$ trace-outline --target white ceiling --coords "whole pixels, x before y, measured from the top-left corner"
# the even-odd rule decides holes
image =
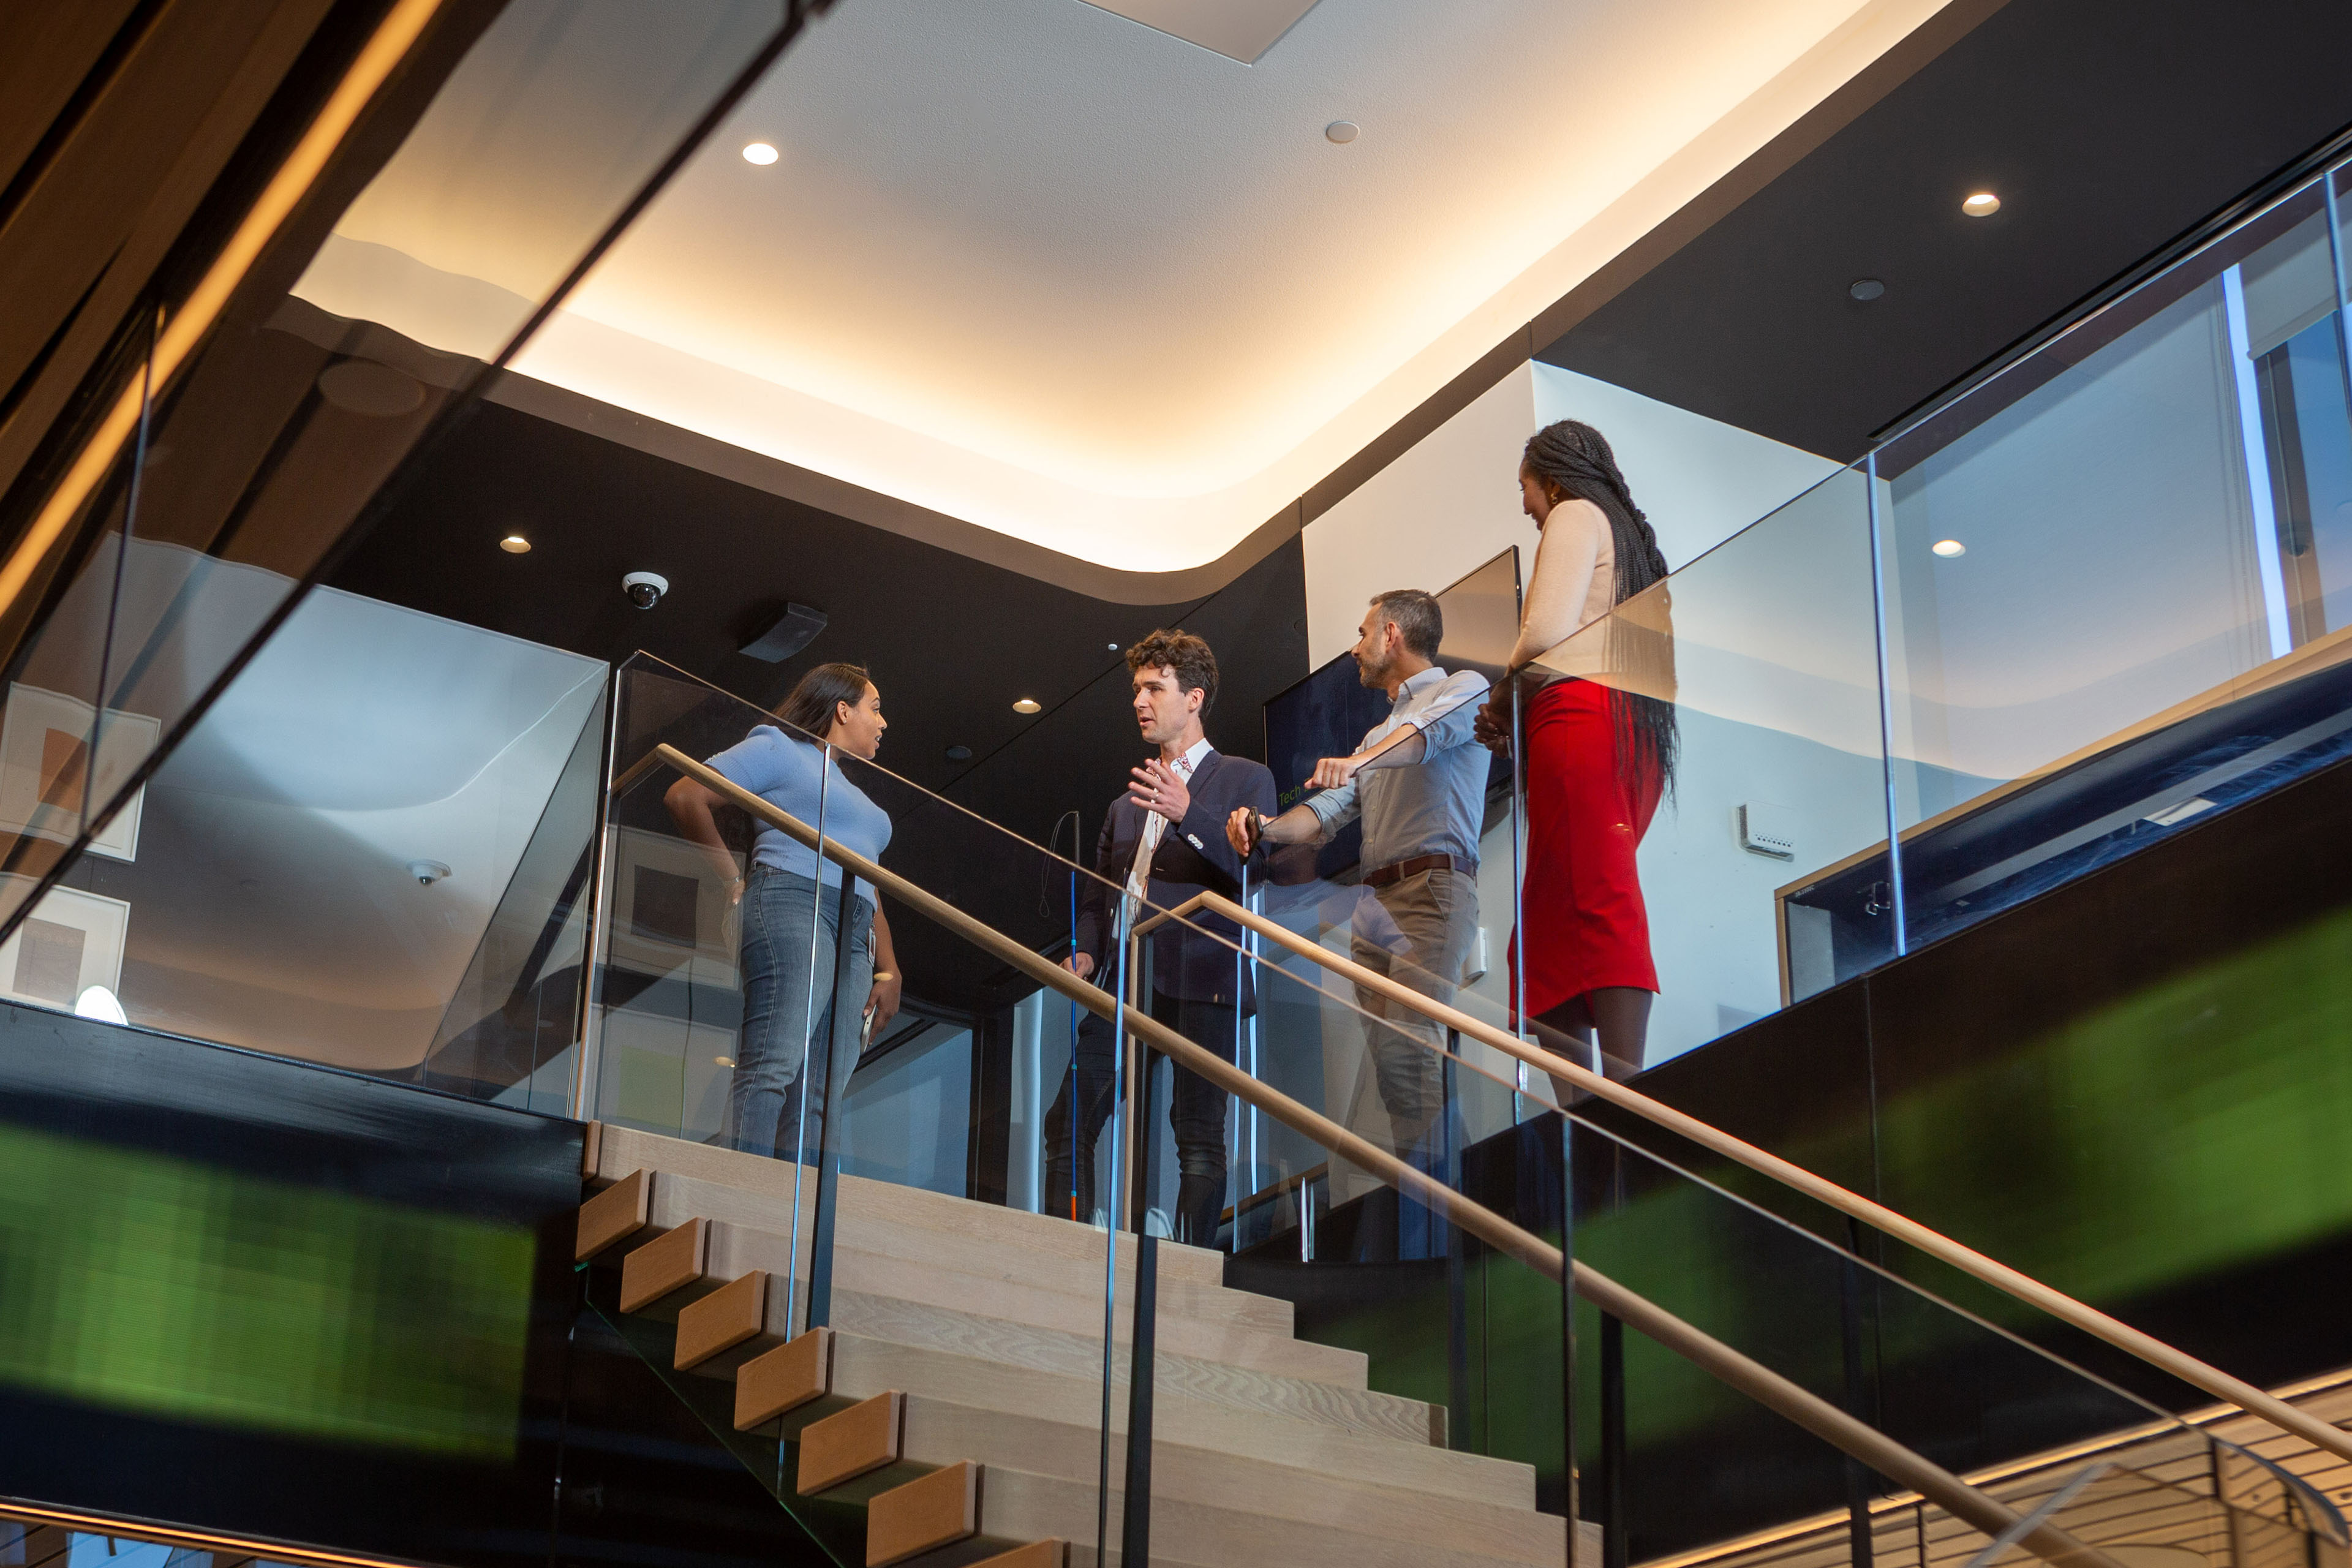
[[[845,0],[793,48],[520,360],[534,378],[1106,566],[1166,572],[1211,562],[1937,11],[1943,0],[1320,0],[1249,66],[1082,0]],[[518,261],[541,204],[454,200],[458,184],[565,178],[530,127],[579,113],[564,71],[517,71],[552,0],[512,7],[484,47],[509,65],[456,79],[434,111],[475,128],[467,137],[419,135],[347,219],[299,291],[337,314],[370,316],[439,347],[480,352],[485,287],[529,296],[547,268]],[[602,0],[563,43],[583,59],[624,53],[646,13]],[[739,155],[755,139],[782,150],[768,168]],[[1322,134],[1341,117],[1363,127],[1347,146]]]

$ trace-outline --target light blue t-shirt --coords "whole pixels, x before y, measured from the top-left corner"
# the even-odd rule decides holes
[[[814,827],[819,824],[820,748],[810,742],[787,736],[773,725],[755,726],[742,742],[707,760],[709,765],[724,777]],[[845,777],[837,762],[826,765],[823,806],[823,835],[856,853],[878,861],[892,835],[892,819],[862,791]],[[817,875],[817,855],[777,828],[760,823],[752,855],[752,862],[813,879]],[[844,874],[839,867],[829,859],[823,863],[822,887],[838,889]],[[876,900],[872,885],[860,878],[856,894],[870,904]]]

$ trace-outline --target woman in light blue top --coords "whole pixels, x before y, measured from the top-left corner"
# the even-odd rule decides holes
[[[722,1137],[732,1147],[765,1154],[795,1156],[817,1149],[822,1111],[803,1126],[801,1102],[811,1070],[822,1075],[827,1057],[811,1043],[824,1040],[853,1061],[866,1016],[877,1032],[898,1009],[900,987],[889,930],[870,883],[856,881],[835,985],[844,871],[778,829],[761,826],[741,879],[711,815],[723,797],[691,780],[679,779],[664,800],[680,832],[720,862],[740,910],[743,1019]],[[824,837],[877,861],[891,836],[892,821],[810,738],[820,737],[837,752],[870,761],[887,727],[877,691],[863,668],[835,662],[808,672],[778,711],[783,726],[757,725],[742,742],[707,760],[715,772],[813,826],[818,823],[822,779]]]

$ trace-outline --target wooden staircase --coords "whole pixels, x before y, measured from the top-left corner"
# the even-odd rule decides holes
[[[619,1261],[622,1310],[675,1321],[677,1369],[733,1383],[737,1429],[796,1438],[799,1495],[866,1510],[868,1568],[902,1563],[1031,1568],[1095,1564],[1103,1403],[1104,1233],[1069,1222],[847,1176],[838,1191],[829,1327],[787,1337],[783,1280],[792,1273],[793,1164],[610,1126],[591,1125],[578,1245],[582,1260]],[[1362,1354],[1293,1339],[1290,1303],[1224,1288],[1221,1254],[1161,1242],[1157,1297],[1151,1512],[1152,1562],[1210,1568],[1475,1568],[1565,1562],[1565,1521],[1537,1511],[1531,1467],[1447,1449],[1443,1409],[1369,1390]],[[1115,1352],[1113,1479],[1122,1476],[1129,1352]],[[1117,1562],[1121,1498],[1112,1495],[1108,1535]],[[1120,1279],[1132,1286],[1132,1242],[1120,1248]],[[806,1224],[797,1269],[807,1271]]]

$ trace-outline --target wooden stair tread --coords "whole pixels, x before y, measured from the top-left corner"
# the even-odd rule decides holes
[[[788,1162],[607,1124],[597,1140],[597,1169],[592,1179],[601,1184],[618,1181],[639,1170],[656,1172],[734,1193],[740,1204],[760,1205],[730,1213],[709,1212],[703,1216],[778,1226],[774,1215],[790,1215],[795,1193],[794,1166]],[[840,1178],[839,1220],[877,1218],[911,1226],[1004,1239],[1006,1245],[1091,1258],[1100,1267],[1105,1232],[1070,1221],[846,1174]],[[1223,1255],[1213,1250],[1160,1242],[1160,1276],[1222,1283]],[[797,1187],[803,1210],[813,1212],[814,1184],[811,1168]]]
[[[892,1300],[1001,1321],[1028,1323],[1099,1340],[1105,1314],[1102,1298],[871,1255],[844,1246],[835,1251],[834,1293],[870,1300]],[[1172,1351],[1248,1365],[1361,1383],[1361,1357],[1297,1340],[1282,1326],[1268,1324],[1249,1297],[1177,1283],[1162,1293],[1156,1328],[1157,1340]],[[793,1260],[789,1237],[690,1218],[629,1255],[624,1264],[624,1309],[673,1316],[686,1301],[753,1272],[778,1274]],[[1128,1341],[1132,1313],[1123,1306],[1112,1326],[1116,1343]],[[785,1327],[783,1292],[774,1292],[774,1328]],[[669,1297],[649,1287],[655,1282],[673,1283],[682,1294]]]
[[[986,1356],[1009,1344],[1036,1345],[1039,1333],[1060,1338],[1052,1353],[1065,1369],[1076,1370],[1074,1363],[1101,1365],[1099,1307],[1089,1321],[1075,1319],[1066,1325],[999,1317],[890,1295],[875,1295],[837,1287],[834,1291],[831,1321],[839,1328],[873,1337]],[[1179,1321],[1158,1325],[1156,1350],[1206,1362],[1221,1362],[1245,1370],[1364,1390],[1368,1365],[1362,1353],[1297,1340],[1200,1326]],[[1127,1342],[1122,1331],[1113,1342]]]
[[[834,1249],[835,1283],[873,1294],[899,1294],[909,1300],[941,1301],[1009,1301],[1036,1296],[1045,1321],[1066,1321],[1075,1312],[1101,1316],[1104,1280],[1101,1266],[982,1246],[935,1247],[931,1257],[912,1255],[906,1247],[876,1252],[866,1244],[877,1236],[870,1230],[837,1232]],[[805,1279],[810,1244],[781,1231],[698,1213],[700,1193],[684,1194],[657,1180],[651,1207],[654,1227],[667,1230],[706,1217],[711,1225],[710,1267],[728,1279],[756,1267],[779,1276],[795,1270]],[[1163,1279],[1157,1289],[1160,1317],[1225,1325],[1285,1340],[1293,1337],[1293,1308],[1287,1300],[1188,1279]],[[1130,1278],[1119,1295],[1122,1312],[1132,1304]],[[960,1293],[942,1299],[943,1289]]]
[[[1302,1511],[1315,1511],[1318,1498],[1328,1500],[1315,1520],[1283,1517],[1223,1503],[1163,1496],[1155,1483],[1151,1504],[1154,1564],[1171,1561],[1224,1568],[1488,1568],[1506,1563],[1557,1568],[1566,1556],[1565,1520],[1530,1511],[1507,1540],[1432,1542],[1357,1530],[1344,1510],[1356,1495],[1343,1487],[1301,1487]],[[1072,1542],[1074,1563],[1094,1537],[1097,1497],[1093,1480],[1075,1481],[1004,1466],[985,1466],[981,1492],[981,1531],[987,1537],[1009,1541],[1062,1537]],[[1111,1541],[1118,1541],[1120,1499],[1113,1495]]]
[[[1191,1444],[1160,1433],[1156,1421],[1152,1467],[1154,1510],[1164,1499],[1195,1501],[1308,1523],[1343,1521],[1352,1528],[1442,1546],[1465,1539],[1497,1541],[1515,1552],[1536,1552],[1558,1544],[1558,1520],[1536,1512],[1532,1468],[1498,1460],[1483,1461],[1517,1484],[1507,1500],[1465,1496],[1463,1489],[1408,1489],[1340,1469],[1288,1463]],[[1054,1477],[1092,1489],[1099,1469],[1100,1436],[1095,1422],[987,1409],[918,1394],[903,1396],[903,1454],[909,1462],[937,1466],[965,1458]],[[1114,1436],[1114,1469],[1122,1463],[1123,1441]]]
[[[1244,1374],[1227,1367],[1179,1367],[1163,1356],[1155,1392],[1155,1433],[1165,1440],[1280,1463],[1334,1471],[1417,1490],[1452,1492],[1507,1507],[1532,1507],[1534,1479],[1531,1468],[1432,1446],[1427,1406],[1401,1411],[1320,1399],[1329,1385]],[[832,1387],[843,1398],[856,1399],[894,1388],[924,1398],[1073,1423],[1093,1430],[1100,1412],[1100,1378],[1047,1372],[839,1331],[835,1334]],[[1188,1375],[1200,1369],[1214,1376]]]

